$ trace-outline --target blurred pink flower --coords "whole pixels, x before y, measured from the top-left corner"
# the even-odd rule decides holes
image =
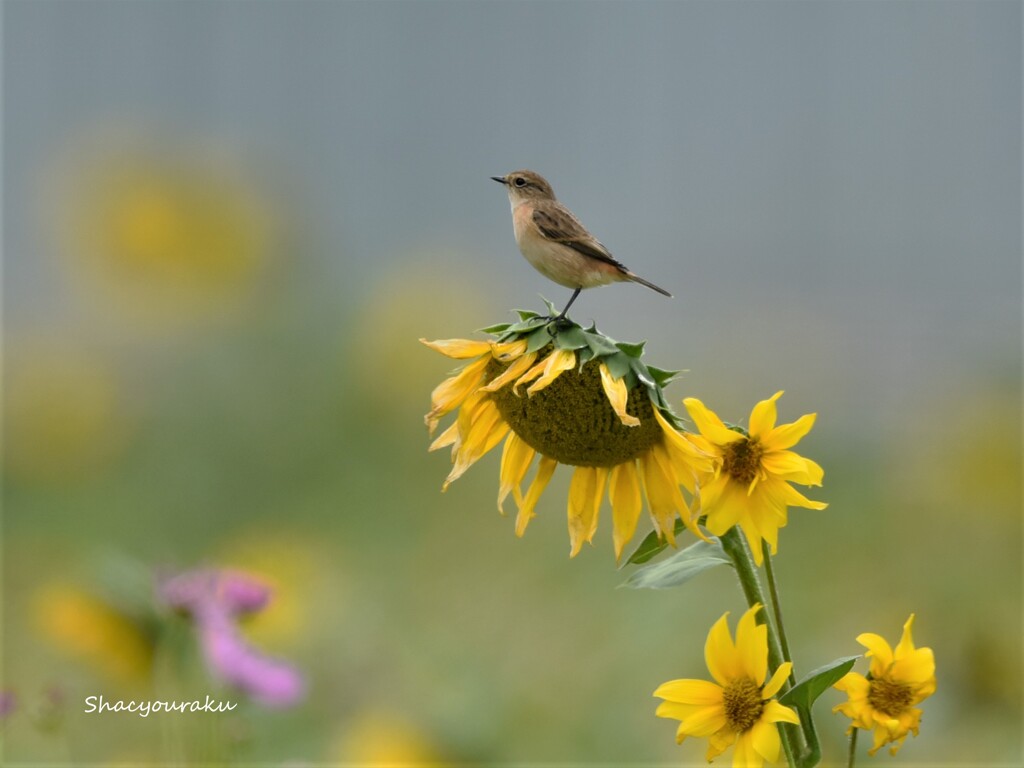
[[[17,706],[17,698],[13,691],[6,689],[0,689],[0,723],[7,719],[14,711]]]
[[[158,586],[158,597],[171,608],[188,613],[194,621],[207,665],[216,677],[248,694],[254,700],[268,707],[286,707],[296,704],[304,695],[305,685],[301,673],[287,662],[265,655],[244,639],[237,625],[239,615],[261,611],[268,603],[271,593],[269,587],[254,577],[241,571],[227,569],[201,568],[182,572],[164,580]]]
[[[295,704],[302,698],[305,686],[301,675],[291,664],[266,656],[244,640],[235,624],[223,615],[215,615],[198,624],[204,655],[210,668],[224,681],[244,691],[261,704],[271,707],[287,707]]]
[[[245,572],[226,569],[202,568],[183,572],[164,581],[159,587],[160,596],[163,602],[173,608],[185,611],[194,616],[209,613],[225,613],[231,616],[261,611],[267,604],[271,596],[271,590],[267,585]]]

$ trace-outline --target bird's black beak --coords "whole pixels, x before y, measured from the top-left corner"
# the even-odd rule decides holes
[[[507,181],[505,177],[493,176],[492,175],[491,179],[497,182],[507,185]]]

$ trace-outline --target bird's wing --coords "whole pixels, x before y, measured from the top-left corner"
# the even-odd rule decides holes
[[[609,264],[625,272],[628,271],[622,263],[615,259],[605,246],[592,236],[575,216],[562,206],[553,207],[537,206],[533,213],[533,220],[544,236],[553,241],[561,243],[585,255]]]

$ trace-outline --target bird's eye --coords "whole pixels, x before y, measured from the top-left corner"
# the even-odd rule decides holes
[[[526,185],[526,180],[522,177],[516,177],[513,182],[515,186],[521,188]]]

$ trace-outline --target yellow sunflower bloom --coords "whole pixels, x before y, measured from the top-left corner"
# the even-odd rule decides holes
[[[833,712],[841,712],[852,720],[849,732],[854,728],[874,731],[874,743],[868,754],[874,755],[883,745],[894,743],[889,752],[895,755],[910,732],[917,736],[922,712],[915,706],[936,691],[935,664],[932,648],[915,648],[912,637],[913,613],[904,624],[901,640],[894,650],[886,640],[874,633],[862,633],[856,640],[868,649],[866,655],[872,659],[868,677],[854,672],[847,673],[834,687],[848,694],[848,701],[833,708]]]
[[[790,450],[813,426],[817,414],[806,414],[795,422],[776,427],[776,400],[784,393],[780,392],[754,406],[748,432],[729,427],[697,398],[687,398],[684,403],[700,434],[688,436],[702,451],[716,458],[713,472],[700,479],[701,512],[707,515],[706,528],[719,537],[738,524],[749,541],[756,563],[763,563],[762,540],[768,541],[773,555],[777,550],[778,530],[786,525],[788,506],[797,506],[819,510],[826,508],[826,503],[809,500],[790,485],[791,482],[813,486],[821,485],[823,470],[818,464]]]
[[[694,495],[697,475],[712,471],[711,461],[672,425],[657,379],[666,380],[670,374],[642,365],[637,345],[618,345],[595,330],[525,314],[522,323],[488,329],[500,333],[496,340],[477,341],[457,339],[421,342],[437,352],[469,363],[434,389],[425,421],[432,435],[443,417],[457,409],[456,420],[433,441],[431,450],[451,446],[453,467],[444,484],[445,488],[503,440],[498,499],[500,512],[510,494],[517,505],[516,534],[522,536],[558,463],[575,467],[569,493],[567,518],[572,557],[596,532],[600,507],[606,491],[612,508],[614,549],[617,560],[635,533],[645,498],[656,530],[674,544],[674,523],[678,517],[701,538],[682,488]],[[524,494],[522,486],[532,464],[539,455],[536,472]]]
[[[768,681],[768,654],[767,627],[756,623],[755,617],[761,606],[755,605],[744,613],[737,624],[735,644],[729,631],[726,612],[711,628],[705,647],[705,660],[714,682],[695,679],[673,680],[660,685],[653,695],[665,700],[656,709],[656,716],[681,720],[676,736],[679,743],[689,736],[709,739],[706,758],[709,762],[734,746],[733,768],[759,768],[765,763],[778,761],[781,745],[777,722],[799,723],[799,717],[793,709],[780,704],[773,698],[788,677],[792,665],[788,662],[782,663]]]

